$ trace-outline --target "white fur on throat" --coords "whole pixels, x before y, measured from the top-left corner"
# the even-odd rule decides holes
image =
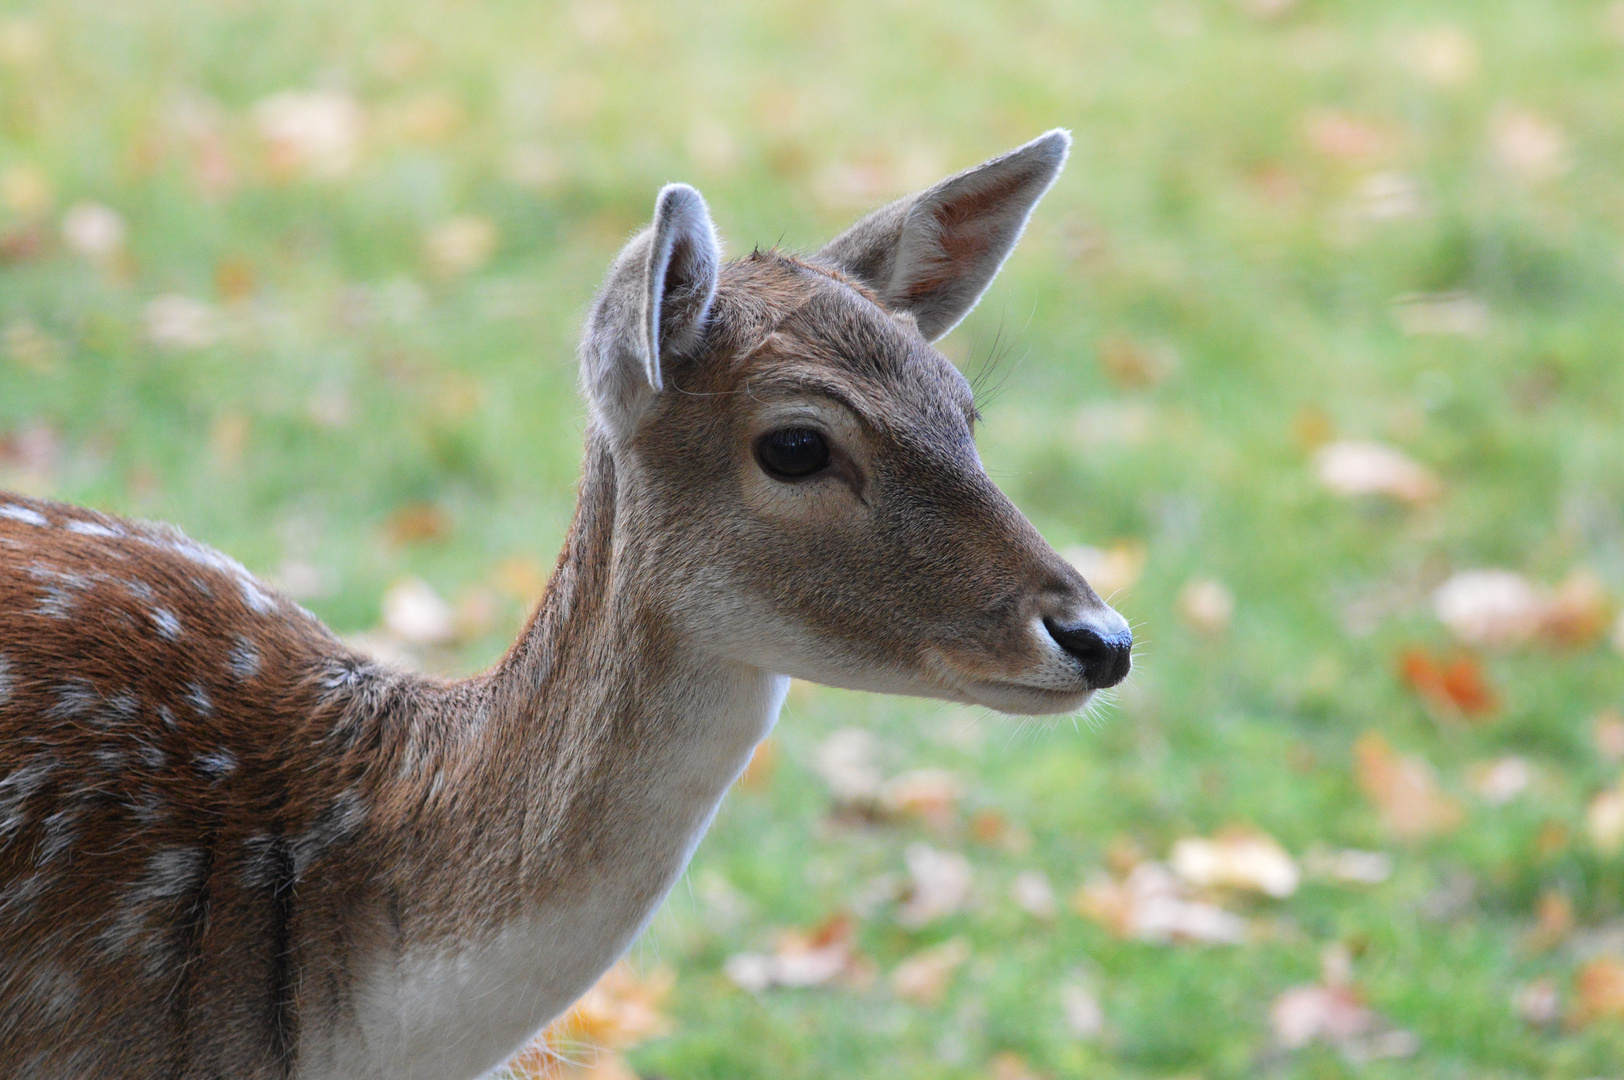
[[[655,784],[631,796],[619,807],[640,841],[617,852],[579,895],[551,900],[544,909],[518,917],[465,948],[379,958],[357,988],[355,1025],[342,1032],[305,1033],[299,1051],[300,1080],[471,1080],[498,1066],[581,996],[630,946],[685,868],[729,787],[742,772],[757,744],[773,729],[790,680],[753,669],[736,669],[680,687],[662,711],[684,736]]]

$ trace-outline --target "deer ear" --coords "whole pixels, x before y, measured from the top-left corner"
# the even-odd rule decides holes
[[[642,410],[663,387],[662,363],[687,355],[701,342],[717,284],[721,254],[715,230],[701,193],[686,184],[670,184],[657,197],[653,224],[631,240],[617,257],[589,315],[581,349],[581,375],[584,391],[598,416],[618,435],[629,434]]]
[[[950,331],[975,305],[1018,240],[1035,205],[1057,177],[1070,149],[1071,139],[1067,132],[1058,128],[1014,150],[944,180],[929,189],[872,212],[819,251],[816,258],[858,278],[873,289],[888,307],[913,314],[924,337],[933,341]]]

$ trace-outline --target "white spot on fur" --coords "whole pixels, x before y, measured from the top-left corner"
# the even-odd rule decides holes
[[[294,839],[290,845],[295,879],[302,877],[313,861],[318,858],[332,845],[353,835],[365,821],[367,808],[358,791],[352,787],[340,793],[328,810],[319,815],[310,828]]]
[[[209,753],[198,755],[194,760],[194,764],[198,771],[204,775],[216,780],[229,775],[237,769],[237,758],[227,750],[222,748]]]
[[[27,813],[27,801],[40,789],[58,765],[54,759],[42,757],[22,766],[0,781],[0,847],[10,842],[10,837],[21,830],[26,823]]]
[[[240,563],[230,557],[196,542],[175,530],[168,530],[162,542],[169,550],[194,563],[208,568],[234,579],[240,590],[243,601],[251,610],[259,614],[268,614],[275,609],[275,600],[261,589],[251,573]]]
[[[200,717],[207,717],[213,714],[214,708],[211,700],[206,690],[200,683],[194,682],[188,684],[184,699]]]
[[[163,769],[167,763],[167,756],[161,748],[150,744],[142,743],[139,747],[139,754],[144,765],[150,770],[155,772]]]
[[[99,522],[82,520],[71,520],[64,525],[68,531],[87,536],[106,538],[115,538],[123,535],[122,530]]]
[[[259,673],[261,666],[261,656],[254,643],[244,636],[239,636],[230,654],[229,662],[232,675],[239,681],[245,681],[253,678]]]
[[[57,701],[46,709],[46,716],[53,718],[85,717],[95,711],[101,703],[100,696],[88,680],[75,679],[59,685],[56,691]]]
[[[156,608],[149,612],[149,616],[161,635],[170,640],[176,640],[180,636],[181,628],[179,621],[175,615],[166,608]]]
[[[41,838],[36,846],[34,862],[36,866],[44,866],[69,849],[77,838],[77,823],[81,810],[79,806],[69,805],[47,816],[42,823]]]
[[[15,680],[10,662],[4,655],[0,655],[0,704],[3,704],[11,698],[15,684]]]
[[[137,945],[148,953],[148,970],[155,973],[162,970],[165,957],[157,951],[166,943],[166,927],[174,921],[160,908],[165,904],[184,897],[197,887],[206,862],[204,852],[196,848],[166,847],[154,852],[140,881],[124,895],[122,908],[112,924],[98,936],[98,940],[111,955],[121,956]],[[155,914],[157,926],[152,925]]]
[[[179,726],[173,711],[168,705],[160,705],[157,710],[161,720],[166,727],[171,730],[178,730]]]
[[[7,504],[0,507],[0,518],[5,518],[38,527],[48,527],[49,522],[43,515],[30,508],[15,504]]]
[[[22,1000],[33,1002],[38,1017],[48,1022],[58,1021],[66,1017],[79,1002],[81,990],[78,980],[69,970],[58,962],[46,960],[33,963],[26,977],[20,980]]]

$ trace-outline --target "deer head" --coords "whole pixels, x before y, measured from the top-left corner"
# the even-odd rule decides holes
[[[582,348],[582,382],[593,413],[593,435],[614,459],[617,543],[640,551],[640,573],[658,577],[664,615],[693,647],[761,669],[842,687],[943,698],[1016,713],[1068,712],[1127,675],[1132,638],[1127,624],[1043,538],[988,478],[974,444],[976,412],[968,381],[932,345],[973,307],[1017,241],[1035,204],[1057,176],[1070,146],[1066,132],[1057,131],[872,213],[808,258],[761,251],[725,264],[705,202],[690,186],[669,185],[658,196],[653,224],[623,249],[591,311]]]

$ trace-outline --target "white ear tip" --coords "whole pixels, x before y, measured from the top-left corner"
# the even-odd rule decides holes
[[[697,216],[708,216],[706,204],[700,192],[691,186],[683,183],[671,183],[662,188],[656,200],[656,220],[668,220],[680,217],[691,219]]]
[[[1022,150],[1052,161],[1057,168],[1063,164],[1069,155],[1073,140],[1070,132],[1065,129],[1057,128],[1045,133],[1026,145]]]

